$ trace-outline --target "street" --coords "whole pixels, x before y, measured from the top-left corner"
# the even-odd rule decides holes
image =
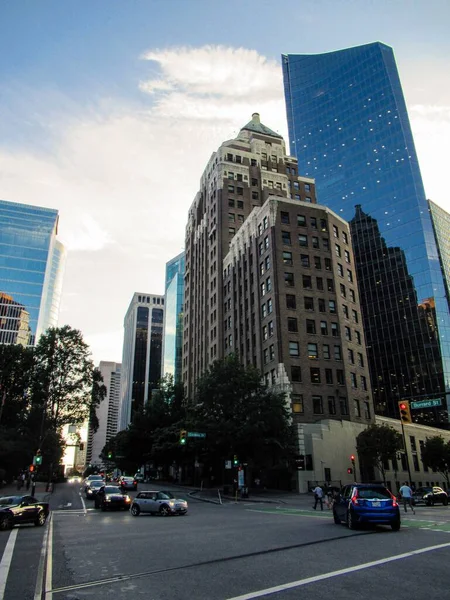
[[[244,501],[237,504],[228,500],[221,504],[201,501],[176,487],[154,484],[140,484],[140,489],[170,489],[189,501],[188,516],[166,517],[144,515],[134,518],[127,512],[102,513],[81,496],[79,485],[59,484],[50,499],[52,517],[43,528],[26,525],[0,534],[0,600],[70,600],[90,598],[114,599],[143,598],[154,600],[243,600],[268,597],[286,600],[301,598],[307,600],[332,596],[334,600],[347,600],[350,595],[366,600],[388,595],[400,600],[429,595],[446,598],[448,593],[448,563],[450,556],[450,507],[416,507],[416,515],[402,513],[402,530],[396,533],[387,528],[366,528],[354,531],[333,523],[331,511],[312,511],[310,498],[267,503]]]

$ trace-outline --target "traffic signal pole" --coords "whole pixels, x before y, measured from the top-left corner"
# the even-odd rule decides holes
[[[411,486],[412,480],[410,466],[407,447],[406,442],[406,437],[404,429],[404,423],[412,423],[411,411],[409,401],[405,400],[398,401],[399,414],[402,432],[404,447],[406,461],[409,479],[409,483]]]
[[[402,431],[405,454],[405,456],[407,465],[407,469],[409,478],[409,484],[410,486],[412,482],[411,473],[409,460],[408,453],[406,443],[406,436],[405,434],[403,422],[401,420],[401,427]]]

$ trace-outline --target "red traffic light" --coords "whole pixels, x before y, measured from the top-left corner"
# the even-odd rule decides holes
[[[33,472],[35,468],[34,465],[30,465],[29,468],[29,472]]]
[[[353,463],[355,461],[355,457],[356,456],[352,455],[351,454],[350,459]]]
[[[407,406],[405,405],[407,404],[401,403],[399,406],[401,410],[406,410]]]
[[[353,473],[353,469],[352,468],[348,468],[347,471],[348,474],[352,474]]]

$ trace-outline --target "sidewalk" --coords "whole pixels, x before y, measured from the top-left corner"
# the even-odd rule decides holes
[[[14,496],[31,495],[31,487],[27,490],[25,485],[19,491],[17,488],[17,483],[0,486],[0,497],[9,496]],[[51,493],[46,491],[47,482],[36,482],[35,495],[36,499],[43,502],[48,500],[51,494]]]
[[[311,509],[314,503],[314,498],[312,494],[301,494],[294,492],[275,490],[249,490],[249,498],[239,497],[236,499],[240,503],[265,503],[282,505],[305,509]],[[236,502],[235,496],[228,494],[223,494],[222,489],[210,489],[190,488],[189,495],[199,500],[220,504],[220,499],[230,502]]]

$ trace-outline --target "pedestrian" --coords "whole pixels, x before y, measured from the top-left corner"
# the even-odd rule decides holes
[[[313,491],[315,499],[315,503],[313,507],[314,510],[316,510],[318,502],[319,504],[320,502],[321,509],[323,512],[323,496],[324,494],[322,488],[317,484]]]
[[[403,485],[400,489],[399,491],[403,501],[405,513],[407,512],[407,507],[409,504],[409,506],[412,511],[415,515],[415,511],[412,503],[412,499],[413,493],[411,487],[409,487],[408,483],[405,481]]]

